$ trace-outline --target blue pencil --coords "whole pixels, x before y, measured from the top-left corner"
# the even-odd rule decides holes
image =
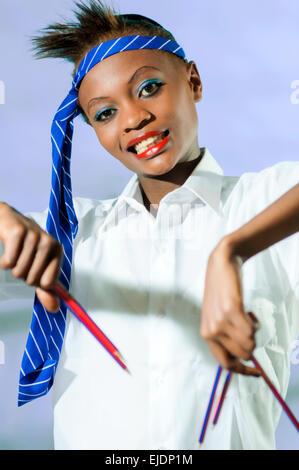
[[[213,425],[216,425],[218,419],[224,400],[230,381],[232,377],[232,372],[230,371],[228,371],[226,376],[222,391],[217,407],[213,420]]]
[[[203,424],[199,439],[199,446],[203,442],[206,430],[214,400],[218,384],[222,371],[222,367],[223,366],[219,365],[217,371],[213,387],[208,406]]]

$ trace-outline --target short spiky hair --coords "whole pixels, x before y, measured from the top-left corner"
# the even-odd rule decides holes
[[[77,21],[52,24],[40,30],[38,35],[31,38],[34,57],[38,59],[47,58],[62,58],[74,64],[73,76],[75,75],[76,69],[85,54],[100,42],[110,40],[117,37],[136,34],[147,35],[155,35],[164,37],[168,39],[175,40],[173,35],[159,24],[153,20],[144,16],[135,14],[121,14],[113,8],[105,4],[100,0],[86,0],[85,2],[79,1],[74,2],[77,9],[73,9]],[[87,123],[88,121],[81,108],[82,116]],[[176,59],[182,61],[181,57],[171,54]]]

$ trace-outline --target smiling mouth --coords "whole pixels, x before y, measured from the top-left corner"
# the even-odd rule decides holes
[[[169,134],[169,130],[166,130],[166,131],[159,135],[158,136],[150,137],[132,146],[127,149],[128,151],[133,153],[139,157],[137,158],[142,158],[142,155],[148,152],[148,150],[153,149],[165,139]]]

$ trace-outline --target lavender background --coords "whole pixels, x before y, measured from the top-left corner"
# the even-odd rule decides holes
[[[173,32],[179,44],[184,48],[188,59],[196,62],[203,84],[203,101],[197,104],[199,118],[199,144],[209,148],[227,175],[238,175],[250,171],[257,171],[283,160],[299,160],[299,102],[299,92],[291,88],[292,83],[299,79],[298,53],[299,49],[299,35],[298,30],[299,8],[298,0],[225,0],[200,1],[196,0],[152,0],[148,2],[133,0],[114,0],[113,5],[119,8],[121,13],[139,13],[151,17]],[[71,18],[72,0],[53,0],[49,2],[37,0],[0,0],[0,82],[0,98],[5,84],[5,104],[0,104],[0,144],[1,166],[0,200],[5,201],[22,212],[43,210],[49,205],[51,165],[50,130],[51,121],[58,106],[70,88],[72,65],[59,60],[34,61],[30,52],[29,36],[33,35],[41,28],[64,17]],[[16,404],[19,367],[31,318],[32,301],[14,301],[0,303],[0,338],[5,348],[5,362],[0,358],[0,449],[53,449],[52,430],[51,394],[17,410]],[[73,190],[75,195],[100,199],[116,196],[133,174],[101,148],[92,129],[77,118],[75,128],[72,161]],[[299,449],[298,435],[285,416],[282,416],[277,433],[277,445],[279,449]],[[297,416],[299,415],[299,362],[297,353],[292,369],[292,374],[287,400]]]

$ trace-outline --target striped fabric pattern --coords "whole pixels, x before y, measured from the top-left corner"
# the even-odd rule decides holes
[[[181,57],[186,61],[183,49],[174,41],[158,36],[148,36],[132,35],[114,39],[100,43],[88,52],[81,62],[72,83],[72,88],[56,112],[51,129],[52,155],[52,184],[46,226],[46,230],[62,244],[64,254],[59,281],[68,291],[70,283],[73,251],[73,243],[78,231],[78,222],[73,204],[70,166],[73,130],[73,120],[81,112],[77,105],[78,92],[81,81],[91,68],[104,59],[114,54],[131,50],[148,49],[155,49],[169,51]],[[67,307],[62,303],[59,312],[54,315],[46,311],[35,294],[32,320],[21,365],[19,384],[18,406],[21,406],[33,400],[46,394],[52,386],[64,339]]]

